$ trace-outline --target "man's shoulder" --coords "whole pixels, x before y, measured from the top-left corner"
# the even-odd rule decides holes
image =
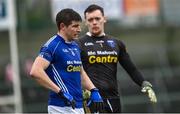
[[[106,35],[106,36],[108,40],[112,40],[116,42],[117,44],[121,46],[125,46],[124,42],[120,39],[120,38],[109,35]]]
[[[121,39],[117,37],[110,35],[105,35],[105,37],[109,40],[114,40],[119,42],[120,41],[121,43]]]
[[[52,48],[52,49],[56,47],[61,41],[60,39],[59,41],[57,35],[55,35],[52,37],[47,41],[45,43],[42,47]]]

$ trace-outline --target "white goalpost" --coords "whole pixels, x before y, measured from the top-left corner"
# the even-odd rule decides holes
[[[0,96],[0,105],[6,105],[13,104],[15,108],[15,113],[22,113],[22,100],[21,89],[21,85],[19,71],[19,61],[18,54],[17,41],[16,24],[16,15],[15,0],[0,0],[0,8],[2,8],[2,6],[5,10],[6,12],[3,18],[0,18],[0,31],[6,31],[6,29],[9,33],[10,51],[11,60],[13,75],[13,94],[11,95],[4,96]],[[5,11],[4,10],[0,10],[3,11]]]

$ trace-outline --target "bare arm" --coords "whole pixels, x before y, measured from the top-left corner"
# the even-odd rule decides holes
[[[38,83],[44,87],[49,89],[57,93],[61,90],[60,89],[54,82],[53,83],[46,73],[45,70],[49,65],[50,63],[46,60],[43,58],[38,56],[35,60],[32,67],[30,74]]]
[[[82,66],[81,69],[81,79],[82,85],[85,89],[90,90],[94,88],[96,88],[90,79],[87,74],[84,70]]]

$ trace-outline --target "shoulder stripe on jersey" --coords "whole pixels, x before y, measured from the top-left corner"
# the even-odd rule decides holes
[[[59,74],[53,64],[52,63],[52,68],[54,69],[52,69],[55,76],[55,79],[57,83],[65,92],[69,93],[68,89],[67,88],[61,78]]]
[[[55,35],[49,39],[45,44],[44,46],[48,47],[49,44],[55,39],[57,35]]]
[[[53,53],[51,54],[54,55],[55,51],[60,43],[60,41],[59,41],[54,49]]]

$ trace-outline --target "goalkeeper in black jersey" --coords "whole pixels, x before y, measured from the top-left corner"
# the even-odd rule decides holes
[[[127,72],[135,83],[141,87],[142,87],[142,92],[147,92],[151,101],[153,102],[157,102],[157,100],[151,84],[143,78],[142,74],[140,73],[132,62],[126,50],[126,48],[122,41],[119,40],[105,34],[104,31],[104,25],[106,21],[106,17],[105,19],[104,14],[103,8],[97,5],[93,4],[92,3],[84,12],[85,18],[85,22],[88,28],[89,32],[85,33],[87,34],[81,38],[77,41],[81,49],[81,57],[83,65],[84,68],[90,78],[95,85],[99,90],[102,97],[103,97],[104,103],[104,110],[101,112],[108,113],[116,113],[121,112],[120,98],[119,95],[118,90],[117,75],[116,77],[117,71],[117,63],[119,62],[122,66]],[[95,112],[93,110],[94,108],[90,106],[90,107],[91,112]]]

